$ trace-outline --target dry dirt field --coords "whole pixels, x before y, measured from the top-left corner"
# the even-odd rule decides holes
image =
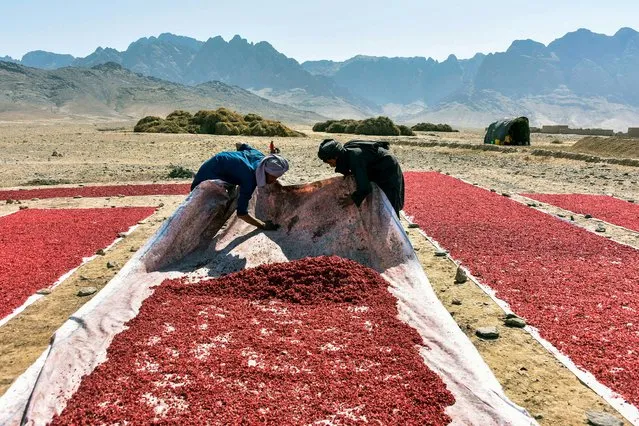
[[[223,150],[233,150],[235,142],[246,141],[265,152],[271,139],[290,161],[291,169],[282,181],[291,184],[321,179],[332,175],[332,170],[316,158],[317,146],[324,137],[333,137],[343,142],[356,138],[352,135],[330,135],[314,133],[308,128],[296,128],[309,136],[302,138],[256,138],[197,135],[134,134],[131,130],[134,123],[84,124],[54,122],[22,123],[0,123],[0,188],[33,187],[43,183],[64,185],[167,181],[170,166],[177,165],[194,170],[213,154]],[[589,410],[616,412],[564,367],[525,331],[507,328],[497,341],[481,341],[472,334],[477,325],[500,323],[503,312],[480,288],[470,283],[463,286],[453,285],[455,266],[448,258],[433,257],[434,246],[414,229],[407,229],[408,233],[429,278],[441,300],[462,329],[472,340],[512,400],[527,409],[541,424],[558,425],[585,424],[585,412]],[[404,170],[437,170],[499,192],[518,193],[532,192],[609,194],[624,199],[639,199],[639,167],[626,166],[531,155],[529,151],[536,148],[571,151],[572,147],[581,137],[565,135],[533,135],[532,146],[512,151],[493,151],[445,146],[445,144],[480,145],[483,140],[483,131],[466,131],[459,133],[421,133],[415,137],[376,138],[389,140]],[[134,205],[162,206],[157,212],[106,255],[86,264],[49,295],[31,306],[0,329],[0,394],[39,356],[54,330],[91,297],[80,298],[75,295],[78,288],[89,284],[100,289],[174,210],[183,197],[177,196],[155,196],[106,199],[61,199],[25,201],[21,204],[33,208],[91,207]],[[622,229],[615,229],[611,238],[639,248],[639,236]],[[18,205],[0,204],[0,216],[16,211]],[[439,146],[415,147],[418,142],[439,142]],[[115,261],[119,267],[106,269],[106,261]],[[611,153],[603,147],[600,155]],[[632,158],[639,159],[639,151]],[[463,304],[451,303],[455,299]]]

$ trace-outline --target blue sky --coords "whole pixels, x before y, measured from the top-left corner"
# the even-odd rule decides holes
[[[444,1],[412,0],[321,1],[245,0],[205,1],[193,0],[165,0],[143,1],[134,0],[84,1],[29,0],[17,1],[1,0],[0,11],[0,54],[20,58],[26,52],[37,49],[86,56],[99,46],[125,50],[129,43],[141,37],[170,32],[203,40],[219,35],[228,40],[236,33],[253,42],[267,40],[283,53],[300,61],[315,59],[343,60],[358,54],[381,56],[428,56],[442,60],[452,52],[460,58],[467,58],[478,52],[486,53],[506,50],[513,40],[530,38],[545,44],[581,27],[609,35],[626,26],[639,30],[639,0],[448,0]]]

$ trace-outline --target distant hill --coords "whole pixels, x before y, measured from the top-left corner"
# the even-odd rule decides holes
[[[445,114],[449,123],[477,127],[486,125],[486,121],[509,115],[527,114],[534,125],[561,123],[579,127],[615,126],[616,131],[629,126],[639,126],[639,117],[635,116],[639,103],[639,33],[631,28],[623,28],[611,37],[584,29],[569,33],[547,45],[531,40],[515,40],[506,52],[476,55],[469,59],[459,59],[451,54],[444,62],[424,57],[400,58],[357,56],[342,62],[326,60],[299,63],[279,52],[267,42],[251,43],[237,35],[227,42],[218,36],[204,42],[167,33],[135,41],[123,52],[108,48],[100,48],[85,58],[74,58],[71,66],[90,67],[108,62],[114,62],[141,74],[192,86],[213,80],[241,87],[273,101],[333,118],[361,118],[382,114],[398,120],[432,121]],[[26,54],[22,60],[41,68],[54,68],[68,62],[70,57],[42,52],[37,55]]]
[[[39,50],[30,52],[24,55],[20,63],[25,66],[44,69],[55,69],[65,67],[71,65],[75,59],[72,55],[66,54],[58,54]]]
[[[241,112],[253,112],[289,123],[312,123],[325,118],[312,112],[302,111],[266,100],[244,89],[219,82],[210,82],[196,86],[187,86],[137,74],[114,63],[101,64],[88,69],[69,67],[52,70],[42,70],[7,62],[0,62],[0,117],[71,117],[125,119],[138,119],[147,115],[164,115],[176,109],[196,111],[202,109],[213,109],[224,107]]]

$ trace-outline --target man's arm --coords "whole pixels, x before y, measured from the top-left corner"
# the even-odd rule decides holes
[[[238,214],[238,217],[247,223],[261,229],[264,229],[266,224],[248,213],[242,215]]]
[[[355,150],[349,150],[350,168],[356,181],[356,191],[351,194],[351,197],[354,203],[359,207],[363,201],[372,191],[372,187],[368,176],[367,165],[364,157],[364,153],[359,149]]]
[[[244,221],[263,230],[275,230],[280,227],[269,221],[264,222],[256,218],[248,213],[248,205],[254,191],[255,187],[247,183],[248,184],[240,185],[240,192],[237,203],[237,216]]]

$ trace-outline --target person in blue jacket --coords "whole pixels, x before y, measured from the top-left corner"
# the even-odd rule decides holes
[[[237,152],[220,152],[202,164],[195,176],[191,186],[191,191],[197,187],[200,183],[206,180],[218,179],[239,186],[239,196],[237,202],[237,216],[248,223],[264,230],[275,230],[280,227],[269,220],[264,222],[250,215],[248,211],[248,204],[256,188],[275,183],[289,168],[287,160],[280,155],[272,154],[266,156],[261,152],[247,144],[236,143]]]

